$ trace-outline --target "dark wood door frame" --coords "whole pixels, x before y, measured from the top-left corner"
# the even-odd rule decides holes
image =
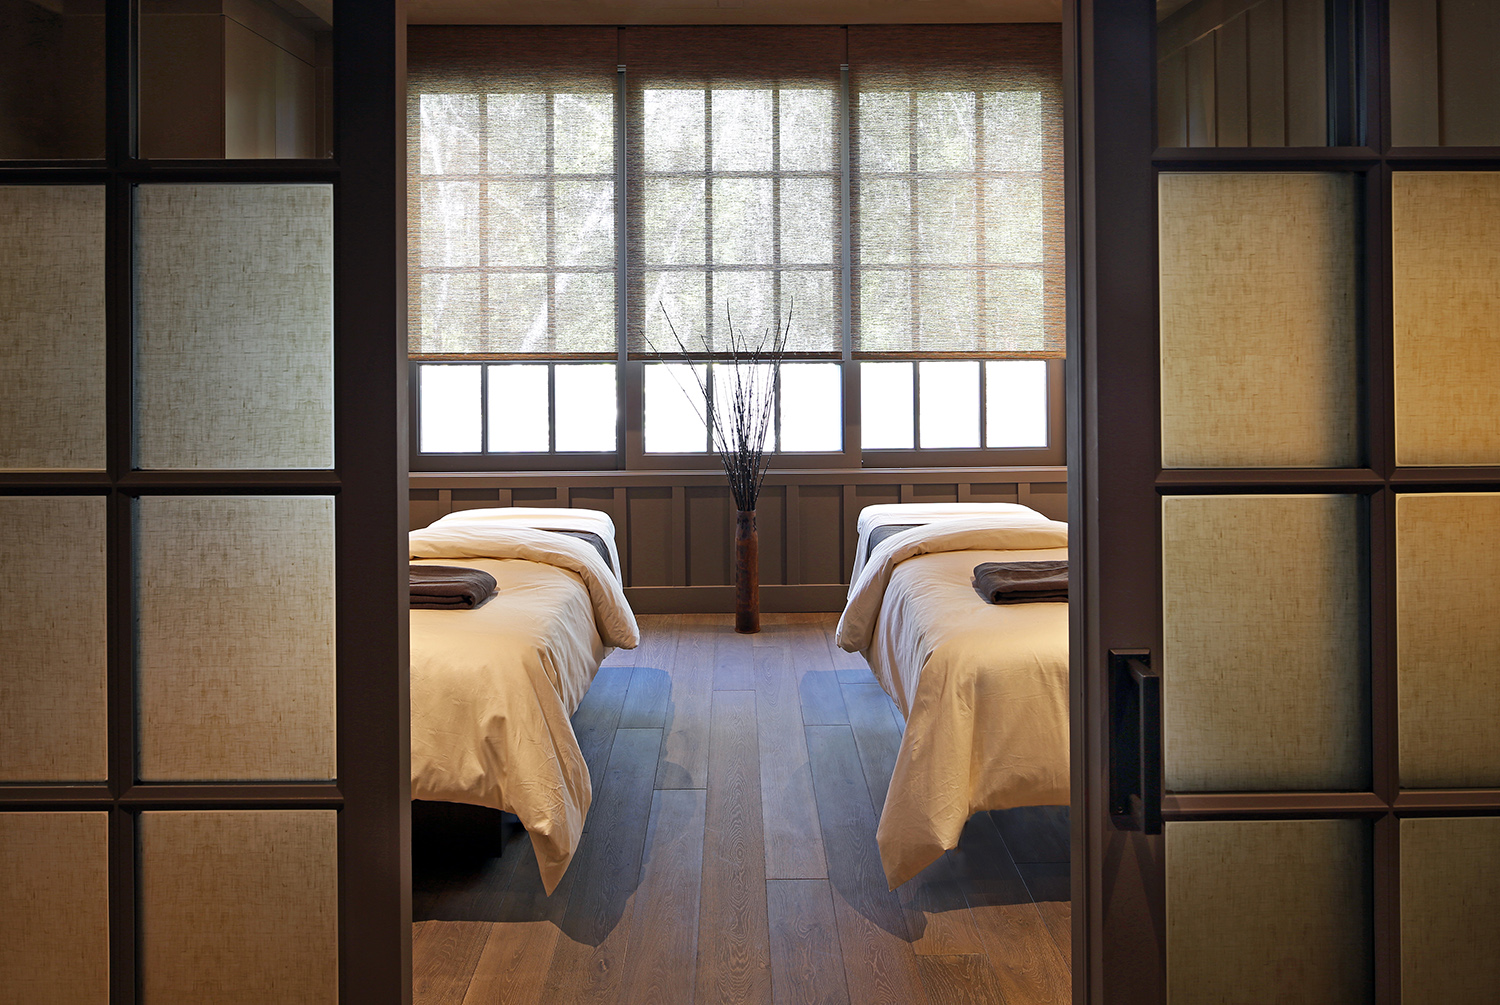
[[[406,589],[407,482],[405,320],[405,12],[403,0],[339,0],[334,31],[335,158],[326,160],[150,161],[135,158],[136,19],[133,0],[109,0],[105,9],[106,155],[97,161],[0,161],[0,183],[98,185],[106,190],[108,469],[100,472],[0,472],[0,492],[103,496],[109,507],[108,781],[86,784],[0,785],[0,809],[16,811],[90,810],[109,814],[110,1002],[129,1005],[138,999],[139,932],[136,905],[136,825],[141,812],[156,810],[329,809],[339,811],[340,995],[344,1002],[405,1005],[411,1001],[409,731]],[[332,495],[336,501],[338,779],[332,783],[140,783],[136,771],[132,509],[140,495],[256,492]],[[311,183],[332,185],[335,199],[334,297],[336,469],[320,471],[136,471],[132,463],[132,206],[136,185],[160,183]]]

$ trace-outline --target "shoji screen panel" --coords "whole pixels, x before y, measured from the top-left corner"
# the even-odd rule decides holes
[[[1405,819],[1400,827],[1401,971],[1402,1001],[1408,1005],[1491,1001],[1500,985],[1500,817]]]
[[[1371,1000],[1372,900],[1368,878],[1372,866],[1370,824],[1356,820],[1192,821],[1166,824],[1166,949],[1169,1005],[1287,1001],[1316,1002],[1320,1005],[1363,1005]]]
[[[145,185],[136,190],[135,371],[136,466],[147,469],[326,468],[333,467],[333,195],[331,185]]]
[[[332,498],[316,496],[244,497],[150,496],[138,501],[135,519],[139,776],[148,781],[260,780],[327,780],[335,777],[334,507]]]
[[[105,892],[108,888],[108,814],[100,812],[0,812],[0,1002],[4,1005],[103,1005],[109,1001],[109,910]]]
[[[1358,498],[1347,495],[1215,495],[1163,499],[1163,658],[1171,670],[1163,685],[1164,783],[1169,791],[1356,790],[1370,785],[1366,599],[1361,579],[1365,530]]]
[[[1357,179],[1341,173],[1165,173],[1160,176],[1161,434],[1164,468],[1349,467],[1359,463]]]
[[[331,810],[242,811],[144,812],[139,827],[140,979],[143,1005],[186,1005],[203,1001],[222,1005],[259,1005],[274,1002],[321,1005],[338,1001],[338,914],[337,821]]]
[[[1500,282],[1500,172],[1414,172],[1394,172],[1392,183],[1392,218],[1396,459],[1401,465],[1500,465]]]
[[[1401,784],[1408,788],[1500,788],[1500,632],[1500,493],[1399,494],[1396,507],[1397,647]]]
[[[0,358],[4,359],[8,378],[0,403],[0,469],[43,470],[70,469],[102,470],[106,465],[105,322],[105,190],[103,185],[0,185],[0,330]]]
[[[0,496],[0,695],[0,782],[60,782],[103,781],[108,777],[107,746],[108,585],[105,496]]]

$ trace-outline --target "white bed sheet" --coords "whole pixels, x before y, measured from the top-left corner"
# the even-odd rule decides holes
[[[871,531],[880,526],[900,526],[910,524],[923,524],[944,520],[1012,513],[1035,514],[1034,510],[1019,504],[1005,503],[967,503],[919,503],[877,504],[865,507],[857,517],[857,543],[851,578],[851,586],[858,578],[868,558],[868,543]]]
[[[591,780],[570,721],[609,647],[638,645],[639,631],[618,582],[594,547],[577,539],[504,521],[441,522],[410,535],[412,561],[483,569],[497,579],[497,594],[476,610],[411,610],[411,765],[413,798],[473,803],[515,813],[529,833],[547,892],[559,882],[575,850],[592,800]]]
[[[838,642],[847,651],[860,651],[908,721],[876,835],[883,866],[892,889],[906,881],[956,844],[965,823],[975,811],[1069,802],[1067,604],[989,605],[972,588],[972,569],[981,562],[1066,559],[1066,525],[1027,512],[945,521],[898,533],[877,547],[855,587],[839,627]]]

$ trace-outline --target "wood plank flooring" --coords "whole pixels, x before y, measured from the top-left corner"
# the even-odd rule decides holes
[[[901,739],[902,719],[861,660],[831,645],[836,615],[768,615],[758,636],[737,636],[729,616],[644,616],[642,647],[612,653],[573,720],[594,780],[594,801],[576,857],[553,895],[543,894],[528,836],[514,821],[485,811],[414,813],[414,1000],[421,1005],[580,1003],[848,1003],[1060,1005],[1070,1001],[1070,925],[1067,809],[1051,807],[976,814],[958,847],[895,892],[885,888],[874,833]]]

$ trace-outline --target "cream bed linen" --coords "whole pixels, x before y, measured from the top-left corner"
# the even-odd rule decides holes
[[[881,526],[921,524],[961,518],[1003,514],[1036,514],[1031,508],[1015,503],[969,503],[902,503],[869,505],[860,511],[857,518],[857,542],[851,577],[851,592],[868,558],[868,543],[871,531]]]
[[[530,834],[545,889],[550,893],[562,877],[577,845],[591,800],[591,781],[570,721],[610,646],[633,648],[639,641],[638,628],[617,579],[591,544],[504,521],[442,521],[409,535],[413,561],[467,566],[488,572],[497,579],[498,593],[480,608],[466,611],[411,610],[411,797],[478,804],[515,813]]]
[[[981,562],[1066,559],[1066,525],[1026,512],[947,520],[896,534],[877,547],[855,585],[837,632],[840,647],[861,653],[908,721],[876,835],[883,866],[892,889],[905,882],[957,843],[965,822],[975,811],[1069,802],[1068,621],[1066,603],[987,605],[972,587],[972,569]]]

